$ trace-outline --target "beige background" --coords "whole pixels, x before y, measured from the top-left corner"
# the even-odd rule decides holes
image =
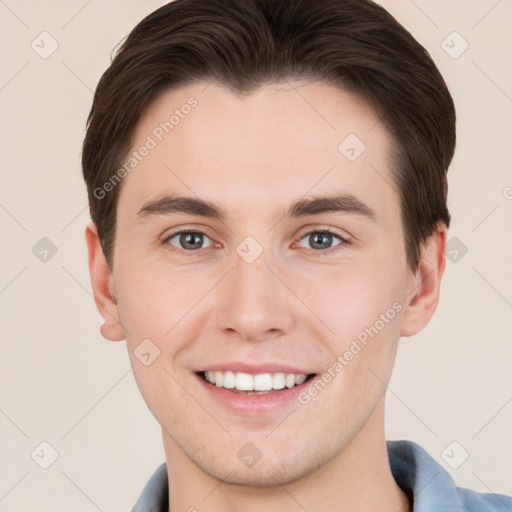
[[[62,0],[50,2],[0,0],[0,47],[4,50],[0,74],[2,187],[0,191],[0,220],[2,231],[2,262],[0,268],[1,351],[0,366],[0,512],[72,510],[78,512],[130,510],[150,474],[164,459],[159,427],[141,398],[132,375],[124,342],[106,342],[99,334],[99,317],[92,299],[83,230],[89,219],[85,186],[81,177],[80,152],[86,119],[98,79],[110,62],[110,52],[142,17],[166,2],[154,0]],[[467,253],[447,265],[438,312],[425,330],[414,338],[403,339],[388,394],[387,433],[388,439],[413,439],[423,446],[452,473],[458,484],[482,491],[512,494],[512,341],[512,145],[512,0],[381,1],[431,52],[447,81],[459,110],[458,147],[450,173],[450,208],[454,220],[449,237],[457,237],[467,248]],[[45,30],[58,42],[58,49],[45,60],[30,45]],[[44,264],[31,251],[42,237],[48,237],[59,251]],[[458,469],[451,469],[440,455],[452,441],[458,441],[452,459],[460,457],[463,448],[470,456]],[[39,444],[46,440],[59,455],[46,471],[37,464],[48,460],[52,450]],[[463,40],[451,33],[456,30],[470,46],[457,59],[447,55],[462,50]]]

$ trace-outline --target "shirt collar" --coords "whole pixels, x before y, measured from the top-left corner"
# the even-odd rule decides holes
[[[507,511],[512,510],[512,498],[497,494],[481,494],[468,489],[458,488],[449,473],[420,446],[412,441],[402,440],[387,441],[388,458],[393,477],[412,503],[414,512],[436,512],[444,510],[452,512],[495,511]],[[169,507],[168,500],[168,479],[166,463],[162,463],[156,470],[148,481],[134,507],[131,512],[167,512]]]

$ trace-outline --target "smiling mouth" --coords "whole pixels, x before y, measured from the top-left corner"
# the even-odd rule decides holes
[[[196,374],[208,384],[219,388],[223,388],[234,393],[250,395],[261,395],[273,393],[286,390],[301,385],[315,377],[316,374],[298,374],[278,372],[274,373],[264,373],[255,375],[241,372],[223,371],[201,371]]]

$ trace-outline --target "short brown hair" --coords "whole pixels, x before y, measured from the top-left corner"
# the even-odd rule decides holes
[[[96,191],[114,175],[129,151],[139,119],[161,92],[180,85],[214,80],[240,94],[247,94],[263,85],[289,79],[303,79],[323,81],[362,96],[373,106],[393,138],[393,179],[400,196],[402,224],[409,268],[417,270],[422,246],[441,220],[449,227],[450,217],[447,207],[447,171],[455,150],[455,107],[445,82],[425,48],[382,7],[369,0],[175,0],[144,18],[129,34],[98,83],[88,120],[82,155],[83,174],[87,185],[91,218],[96,225],[107,262],[112,269],[116,222],[116,207],[122,183],[100,198]]]

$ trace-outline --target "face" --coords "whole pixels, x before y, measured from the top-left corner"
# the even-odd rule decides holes
[[[417,281],[407,265],[398,198],[391,176],[391,138],[373,110],[360,98],[324,83],[307,84],[295,82],[263,87],[245,97],[237,96],[220,85],[200,83],[168,91],[153,104],[138,124],[132,151],[138,151],[137,162],[124,179],[117,209],[116,238],[111,283],[118,301],[115,312],[122,324],[136,381],[149,408],[162,426],[166,451],[190,460],[204,473],[236,484],[265,485],[295,481],[336,460],[354,441],[382,436],[382,403],[404,321],[404,312]]]

